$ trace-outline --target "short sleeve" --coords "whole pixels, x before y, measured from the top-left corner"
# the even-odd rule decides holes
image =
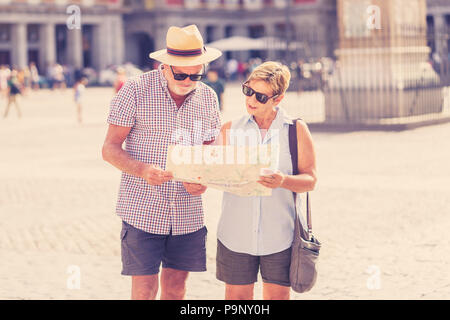
[[[128,80],[122,87],[112,100],[110,106],[110,110],[109,115],[107,121],[110,124],[127,127],[133,127],[135,123],[136,113],[136,93],[135,82],[132,80]]]

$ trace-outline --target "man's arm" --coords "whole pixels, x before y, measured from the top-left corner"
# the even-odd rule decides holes
[[[155,166],[133,159],[122,147],[122,145],[129,133],[131,129],[130,127],[124,127],[110,124],[107,133],[102,150],[102,156],[104,160],[110,163],[121,171],[137,177],[140,177],[146,180],[150,185],[159,185],[172,179],[173,177],[172,173],[162,170]]]

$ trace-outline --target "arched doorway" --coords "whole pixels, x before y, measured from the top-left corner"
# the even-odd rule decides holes
[[[153,68],[153,61],[149,57],[149,53],[154,52],[154,40],[147,33],[143,32],[136,32],[126,36],[126,48],[125,53],[126,57],[126,61],[134,64],[141,68]]]

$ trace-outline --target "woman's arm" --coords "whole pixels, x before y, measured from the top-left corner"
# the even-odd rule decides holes
[[[301,193],[314,190],[317,181],[316,170],[316,158],[314,146],[311,134],[305,122],[299,120],[297,123],[298,156],[298,169],[301,174],[295,175],[286,175],[281,186],[283,188],[299,193]]]
[[[317,179],[316,174],[316,160],[314,147],[312,137],[306,124],[302,121],[297,121],[298,165],[299,175],[286,175],[278,171],[272,174],[265,176],[261,176],[259,183],[269,188],[277,188],[279,187],[287,189],[297,193],[301,193],[314,190]]]

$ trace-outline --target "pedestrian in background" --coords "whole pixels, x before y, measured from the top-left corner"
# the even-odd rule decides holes
[[[116,73],[117,71],[116,81],[115,79],[114,85],[114,89],[115,93],[118,93],[119,91],[125,83],[127,79],[125,69],[121,67],[118,67]]]
[[[61,89],[65,89],[66,87],[66,83],[64,74],[64,70],[62,66],[60,64],[56,63],[55,63],[52,68],[53,85],[53,89],[57,88]]]
[[[29,67],[30,71],[31,82],[31,86],[33,90],[36,90],[40,88],[39,81],[39,73],[36,64],[33,62],[31,62]]]
[[[1,65],[0,68],[0,97],[2,96],[7,97],[8,85],[8,79],[10,75],[11,71],[6,65]]]
[[[233,81],[237,80],[238,73],[237,75],[238,69],[238,62],[236,59],[232,58],[233,59],[228,60],[226,64],[226,69],[227,79],[231,81]]]
[[[74,86],[74,99],[76,104],[77,116],[78,121],[81,125],[82,121],[82,109],[83,99],[86,88],[87,82],[88,84],[88,79],[85,77],[83,77],[77,81]]]
[[[18,79],[18,74],[17,70],[13,69],[9,78],[7,82],[8,87],[7,92],[8,101],[4,116],[5,119],[8,115],[9,109],[12,104],[14,104],[17,110],[18,115],[19,119],[22,116],[19,105],[17,100],[17,96],[21,94],[22,89]]]
[[[224,82],[219,78],[219,75],[218,70],[214,69],[209,69],[207,72],[207,77],[204,81],[204,83],[211,87],[215,92],[218,98],[219,105],[219,109],[222,110],[223,106],[225,86]]]

